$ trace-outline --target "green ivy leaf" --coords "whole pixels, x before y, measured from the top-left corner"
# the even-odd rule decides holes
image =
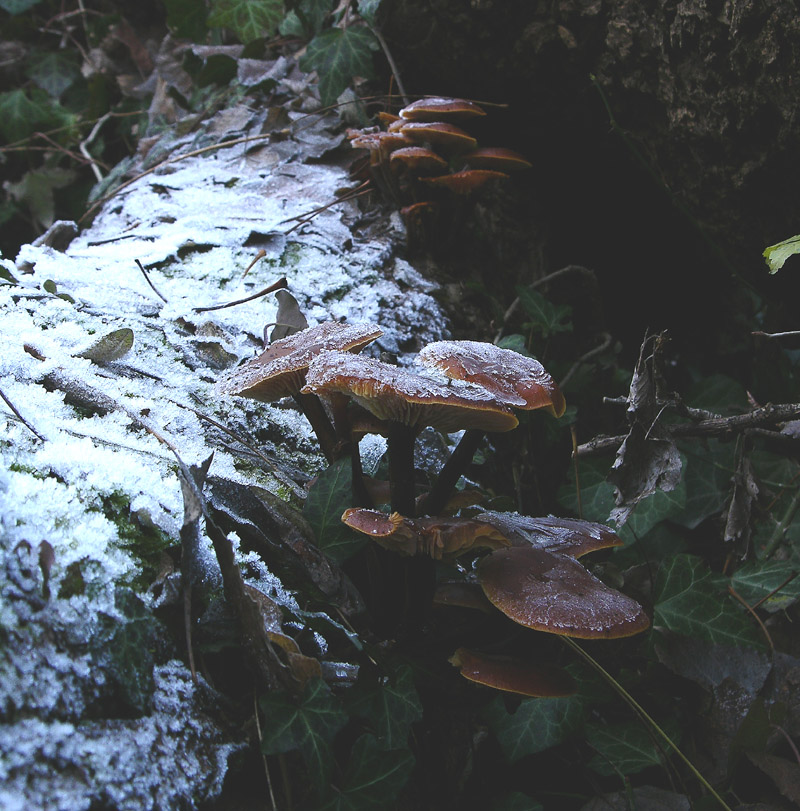
[[[524,336],[519,334],[512,334],[502,337],[497,343],[498,347],[515,351],[526,356],[531,357],[531,353],[527,349],[526,340]]]
[[[559,332],[568,332],[572,330],[572,325],[569,321],[573,309],[568,305],[555,305],[537,292],[525,286],[518,286],[516,290],[520,303],[528,316],[531,320],[533,328],[541,332],[545,338]]]
[[[674,490],[666,492],[659,490],[638,503],[625,524],[615,531],[627,546],[642,537],[660,522],[666,519],[675,519],[685,511],[687,500],[687,483],[683,478]],[[614,486],[606,480],[609,468],[608,459],[598,459],[579,461],[579,473],[582,517],[586,520],[607,523],[611,512],[615,505]],[[574,472],[571,468],[567,483],[559,490],[559,502],[577,515],[579,511]]]
[[[585,728],[585,736],[588,743],[598,753],[589,761],[589,767],[598,774],[609,776],[620,773],[624,775],[632,775],[652,766],[661,766],[663,762],[661,755],[663,747],[655,740],[646,727],[638,722],[631,722],[626,724],[609,726],[597,724],[587,724]]]
[[[372,735],[366,734],[358,738],[353,746],[345,773],[341,785],[332,800],[324,806],[324,811],[367,811],[372,809],[393,807],[396,794],[408,781],[414,766],[414,758],[409,748],[384,750]]]
[[[342,523],[341,518],[344,511],[352,505],[352,477],[350,460],[346,458],[335,462],[319,475],[309,490],[303,510],[304,515],[314,531],[317,544],[331,559],[339,563],[345,560],[361,548],[368,540],[362,535],[355,532]]]
[[[46,52],[34,52],[29,59],[26,73],[36,84],[40,88],[53,98],[58,99],[80,76],[80,71],[77,55],[71,51],[61,50]]]
[[[484,710],[484,716],[509,761],[513,763],[525,756],[543,751],[564,741],[582,725],[585,715],[584,698],[577,694],[564,698],[538,698],[524,699],[514,713],[508,713],[501,695],[494,699]]]
[[[318,789],[322,789],[327,784],[333,765],[333,757],[330,745],[335,735],[348,721],[347,715],[322,679],[313,679],[308,684],[299,700],[284,691],[272,691],[260,699],[260,706],[264,716],[262,735],[262,751],[266,754],[277,754],[300,749],[308,770]]]
[[[370,25],[375,27],[376,21],[376,16],[382,0],[359,0],[358,5],[358,14]]]
[[[679,448],[685,461],[682,472],[682,478],[685,483],[686,497],[685,507],[681,514],[671,517],[680,524],[691,529],[697,526],[705,519],[722,511],[728,501],[732,478],[734,471],[734,459],[735,445],[731,443],[721,443],[717,440],[711,439],[704,443],[680,442]]]
[[[796,235],[786,240],[766,248],[763,255],[770,269],[770,274],[773,274],[782,268],[787,259],[800,252],[800,235]]]
[[[283,0],[212,0],[211,11],[206,22],[209,27],[228,27],[242,43],[247,44],[257,39],[274,34],[284,15]]]
[[[281,33],[285,35],[292,34],[309,38],[319,33],[326,19],[332,13],[334,5],[333,0],[301,0],[290,3],[291,9],[280,26]]]
[[[308,44],[306,53],[299,62],[300,68],[305,71],[316,70],[319,76],[320,97],[324,105],[334,104],[339,96],[350,84],[354,76],[370,77],[373,73],[371,51],[376,49],[378,45],[373,34],[367,28],[351,26],[345,29],[334,28],[321,32]]]
[[[72,183],[75,178],[75,171],[54,167],[31,170],[26,173],[19,182],[6,184],[6,188],[11,197],[17,202],[26,206],[38,224],[45,229],[52,225],[55,218],[55,209],[54,190],[62,188]]]
[[[0,0],[0,9],[4,10],[13,15],[21,14],[39,3],[42,0]]]
[[[797,566],[792,566],[791,562],[770,560],[768,561],[752,561],[745,564],[732,575],[731,584],[735,591],[751,605],[764,599],[780,586],[797,570]],[[800,575],[784,585],[778,592],[766,599],[762,605],[766,610],[774,612],[788,607],[800,598]]]
[[[668,561],[664,561],[658,571],[654,589],[654,625],[684,635],[725,645],[761,647],[763,644],[755,629],[753,622],[727,592],[728,580],[723,576],[712,572],[699,557],[686,554],[681,554]]]
[[[350,714],[366,719],[376,737],[376,746],[382,749],[399,749],[406,745],[411,724],[422,719],[423,710],[415,688],[411,668],[407,666],[401,666],[393,679],[382,682],[375,682],[364,688],[360,682],[349,706]]]
[[[18,89],[0,94],[0,134],[7,143],[11,143],[24,139],[37,129],[37,125],[43,124],[49,120],[48,98],[45,94],[34,102],[22,89]]]

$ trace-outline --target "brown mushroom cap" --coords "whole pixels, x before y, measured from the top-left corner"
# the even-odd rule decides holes
[[[649,626],[649,620],[640,605],[633,599],[605,585],[572,557],[530,547],[513,547],[490,553],[478,565],[478,576],[485,594],[497,608],[517,623],[533,629],[576,638],[617,638],[630,636],[643,631]]]
[[[398,130],[401,134],[411,141],[417,144],[426,143],[452,151],[462,151],[475,149],[478,140],[462,129],[449,123],[438,121],[430,121],[428,122],[412,122],[406,123]]]
[[[400,116],[407,121],[422,121],[426,122],[446,120],[456,120],[483,116],[486,114],[484,110],[473,102],[460,99],[439,97],[421,99],[410,104],[400,110]]]
[[[512,412],[481,387],[468,384],[457,386],[440,383],[430,378],[373,359],[341,352],[322,352],[310,364],[304,392],[323,395],[327,392],[337,392],[349,395],[360,405],[381,419],[419,428],[429,426],[448,432],[469,428],[477,428],[488,431],[507,431],[516,427],[518,421]]]
[[[466,582],[445,582],[438,585],[434,594],[433,605],[472,609],[495,615],[497,611],[485,595],[478,583]]]
[[[611,529],[602,524],[575,519],[553,517],[536,518],[513,512],[485,512],[475,517],[479,521],[485,521],[495,527],[511,541],[512,545],[526,547],[532,546],[578,558],[590,552],[605,548],[622,546],[623,542]]]
[[[431,178],[423,178],[424,182],[435,187],[442,188],[457,194],[469,194],[481,188],[489,181],[508,178],[509,176],[503,172],[486,169],[468,169]]]
[[[390,166],[397,172],[402,167],[415,176],[429,175],[446,171],[448,167],[447,162],[433,151],[425,147],[413,146],[398,149],[392,152],[390,159]]]
[[[460,647],[448,661],[460,668],[461,675],[471,681],[498,689],[527,696],[540,697],[562,697],[572,695],[576,692],[577,686],[572,678],[565,670],[553,665],[536,665],[505,657],[491,656]]]
[[[420,351],[419,358],[423,364],[434,367],[449,377],[479,384],[485,388],[506,405],[523,410],[547,408],[557,417],[564,413],[566,406],[563,394],[539,361],[508,349],[501,348],[489,343],[472,341],[439,341],[427,345]]]
[[[350,508],[344,512],[341,520],[348,526],[373,538],[385,548],[407,555],[419,554],[438,559],[453,559],[466,552],[476,548],[495,549],[509,546],[510,542],[494,527],[487,523],[464,517],[408,519],[395,512],[390,515],[366,508]]]
[[[506,148],[498,147],[482,147],[462,156],[463,161],[472,168],[489,169],[505,172],[521,170],[531,168],[532,164],[517,152]]]
[[[217,392],[224,394],[232,394],[268,402],[298,393],[303,385],[309,364],[316,355],[327,350],[339,350],[343,352],[358,352],[381,335],[383,330],[372,324],[348,324],[330,321],[321,323],[273,342],[263,353],[242,365],[217,383]]]

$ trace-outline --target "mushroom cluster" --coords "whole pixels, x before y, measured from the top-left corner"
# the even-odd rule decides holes
[[[471,121],[486,115],[485,111],[473,102],[461,99],[432,97],[421,99],[402,108],[397,115],[381,112],[378,119],[387,127],[384,131],[377,127],[349,131],[348,136],[354,148],[367,150],[369,155],[369,174],[375,184],[385,196],[399,206],[411,241],[419,234],[425,233],[438,215],[442,203],[453,197],[470,195],[490,182],[509,177],[510,173],[530,168],[532,164],[519,154],[503,147],[479,147],[476,138],[465,129]]]
[[[329,461],[350,455],[353,473],[353,500],[341,521],[391,552],[428,564],[427,582],[432,585],[434,561],[452,562],[469,554],[476,558],[473,578],[451,587],[441,586],[436,597],[433,588],[408,586],[407,601],[428,599],[447,605],[467,605],[501,613],[518,624],[541,631],[581,638],[614,638],[644,631],[650,623],[640,604],[602,583],[577,561],[582,554],[622,543],[608,527],[576,519],[532,518],[512,513],[484,513],[468,516],[446,514],[448,502],[486,432],[507,432],[519,425],[515,411],[543,409],[558,417],[565,412],[565,400],[556,383],[537,360],[487,343],[472,341],[438,341],[423,348],[418,357],[421,367],[417,372],[357,354],[382,334],[378,326],[327,322],[274,341],[262,354],[239,367],[219,383],[219,392],[269,401],[291,396],[307,416]],[[417,495],[415,479],[415,442],[421,430],[428,426],[444,432],[465,432],[428,493]],[[365,433],[380,433],[387,437],[390,513],[374,509],[387,500],[369,495],[380,490],[362,474],[357,445]],[[472,681],[481,681],[482,668],[494,678],[505,670],[514,674],[509,683],[517,684],[529,668],[462,649],[453,659]],[[562,690],[563,684],[534,669],[546,690]]]

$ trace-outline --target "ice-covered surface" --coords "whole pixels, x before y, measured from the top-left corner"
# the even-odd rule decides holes
[[[176,543],[183,517],[182,496],[170,443],[187,464],[198,464],[214,452],[210,476],[260,487],[282,497],[300,492],[294,481],[314,473],[322,464],[313,436],[297,410],[215,394],[215,384],[224,371],[259,352],[265,325],[276,320],[276,302],[270,295],[228,308],[198,313],[195,309],[248,297],[284,276],[311,324],[333,319],[379,324],[384,331],[375,348],[403,355],[444,336],[444,320],[427,283],[395,251],[402,234],[389,225],[369,240],[351,227],[359,215],[352,204],[331,208],[287,237],[288,219],[328,203],[348,180],[345,171],[321,156],[340,136],[318,130],[316,140],[299,136],[256,147],[240,145],[176,162],[135,182],[107,203],[92,224],[62,252],[43,244],[23,246],[17,261],[2,260],[0,287],[0,389],[6,402],[0,405],[0,801],[2,809],[188,808],[219,791],[230,752],[238,745],[213,717],[214,692],[195,686],[153,618],[140,555]],[[267,568],[240,555],[254,585],[277,597],[281,590]],[[275,463],[270,465],[205,417],[227,427]],[[267,254],[245,277],[244,271],[262,246]],[[150,287],[135,262],[140,260],[158,294]],[[307,147],[313,150],[314,163],[304,163]]]

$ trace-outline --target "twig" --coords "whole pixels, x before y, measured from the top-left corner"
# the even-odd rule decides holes
[[[766,425],[774,424],[800,418],[800,403],[763,406],[745,414],[728,417],[717,417],[690,424],[662,425],[662,429],[668,438],[695,437],[717,437]],[[580,457],[617,449],[628,435],[617,435],[615,436],[600,436],[578,447],[576,453]]]
[[[164,303],[168,303],[167,299],[156,289],[140,260],[136,259],[135,261],[140,270],[148,284],[153,291]]]
[[[768,643],[772,651],[774,652],[774,644],[766,627],[761,619],[754,610],[742,596],[737,593],[733,587],[729,585],[728,588],[729,593],[748,611],[758,624]]]
[[[288,282],[285,276],[260,291],[242,299],[216,305],[204,307],[197,307],[192,309],[195,313],[214,311],[246,303],[280,289],[284,289],[288,287]]]
[[[765,602],[784,588],[796,578],[800,572],[795,571],[790,574],[782,583],[758,601],[751,607],[755,610]]]
[[[373,187],[361,188],[368,185],[369,181],[365,181],[360,186],[348,193],[324,205],[312,210],[283,221],[286,222],[297,220],[296,224],[287,230],[284,235],[288,235],[305,224],[309,222],[317,216],[333,206],[356,198],[373,192]]]
[[[46,438],[40,434],[35,429],[22,415],[1,389],[0,391],[0,396],[9,408],[25,427],[29,429],[40,441],[45,442]]]
[[[94,140],[103,124],[111,117],[112,113],[108,112],[99,119],[98,119],[90,133],[84,140],[80,142],[79,147],[81,154],[87,159],[98,182],[103,181],[103,175],[98,167],[96,159],[92,157],[88,150],[88,145]]]
[[[384,38],[379,30],[368,24],[368,26],[380,45],[383,51],[388,63],[398,89],[402,98],[404,105],[409,105],[409,100],[396,64]]]
[[[571,378],[581,365],[591,358],[605,351],[612,344],[612,337],[610,333],[601,333],[603,340],[601,344],[588,351],[574,362],[566,374],[559,383],[559,388],[563,389]]]
[[[752,331],[750,335],[761,337],[770,338],[793,337],[800,336],[800,331],[790,331],[774,333],[769,333],[761,331]]]
[[[266,250],[260,249],[254,258],[242,274],[242,278],[246,277],[250,271],[255,265],[258,261],[266,256]]]
[[[770,724],[770,727],[776,730],[781,733],[788,743],[789,746],[793,752],[799,767],[800,765],[800,752],[792,739],[784,729],[780,726],[776,724]]]

